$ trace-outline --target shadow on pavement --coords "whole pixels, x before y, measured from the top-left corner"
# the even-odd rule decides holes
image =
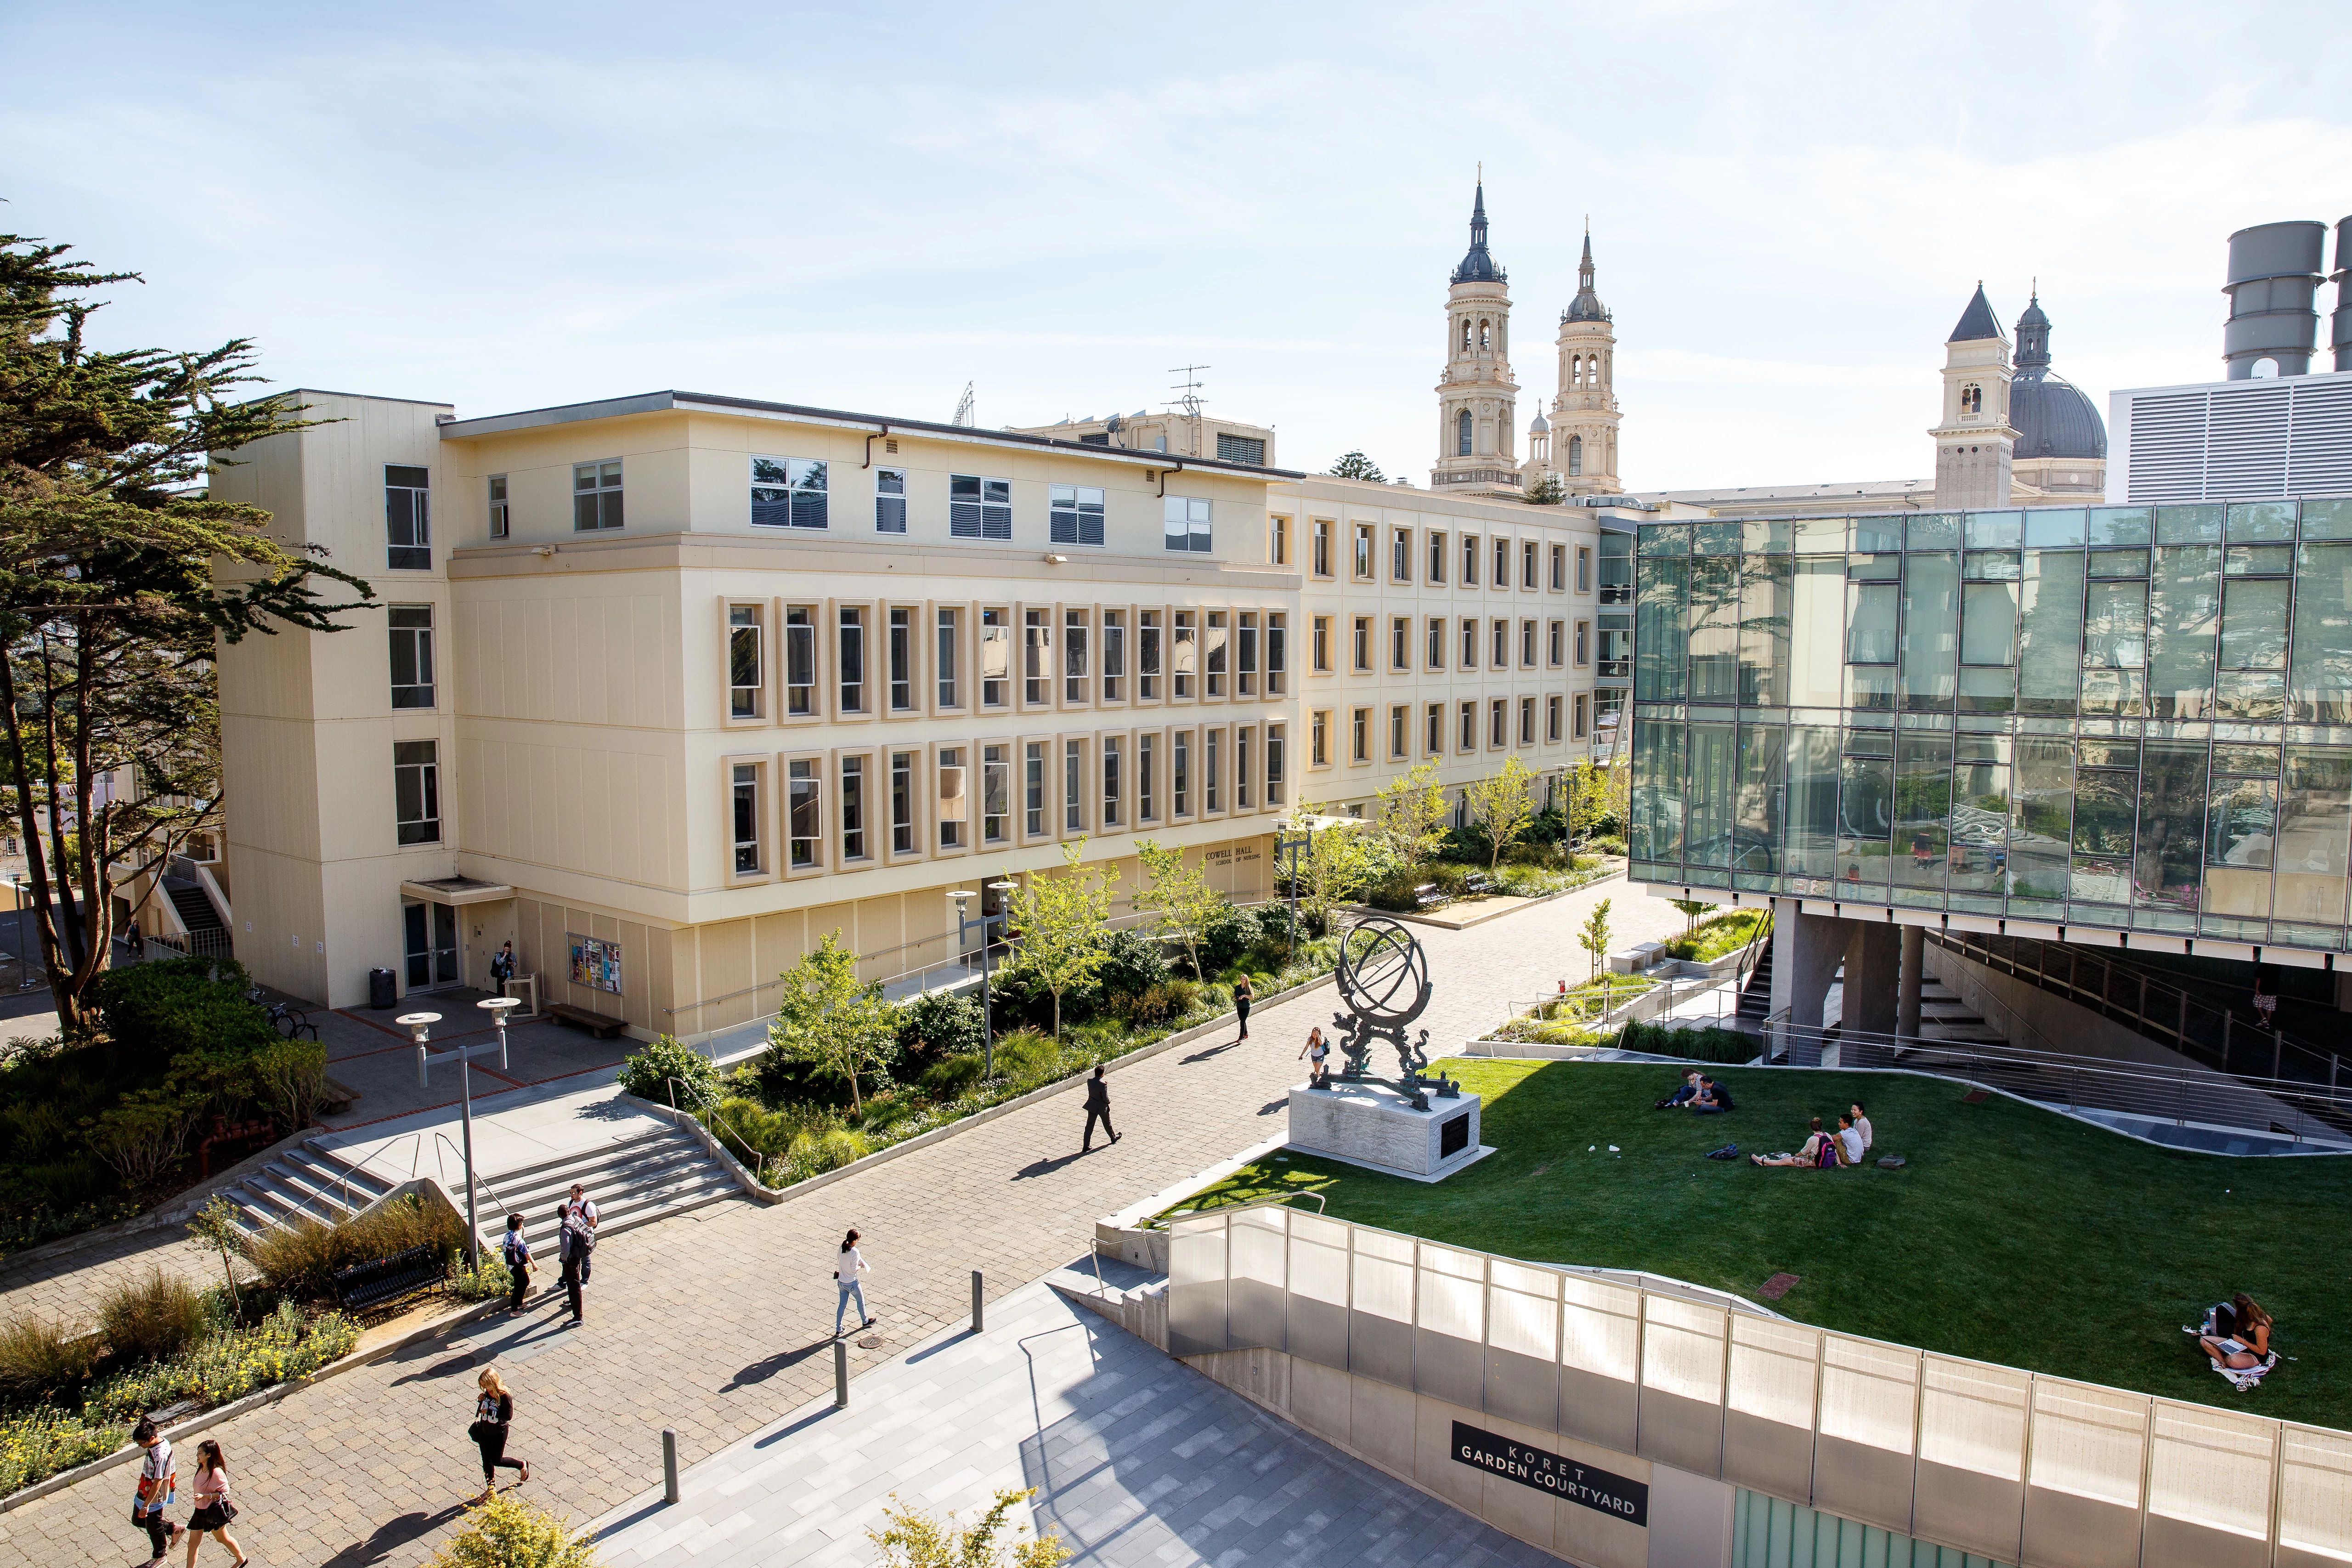
[[[796,1349],[780,1352],[740,1369],[719,1391],[722,1394],[761,1383],[814,1355],[833,1342],[832,1336],[828,1335]]]
[[[1244,1041],[1234,1039],[1192,1053],[1180,1058],[1182,1063],[1190,1065],[1212,1059],[1236,1047]]]
[[[413,1511],[380,1525],[365,1541],[354,1542],[326,1560],[321,1568],[361,1568],[382,1562],[393,1552],[428,1534],[460,1517],[466,1511],[464,1504],[452,1504],[431,1515]]]
[[[1084,1157],[1084,1152],[1074,1152],[1062,1156],[1043,1158],[1017,1171],[1012,1179],[1017,1181],[1040,1178],[1053,1173]]]

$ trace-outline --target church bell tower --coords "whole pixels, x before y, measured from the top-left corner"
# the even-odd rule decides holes
[[[1579,269],[1580,289],[1570,306],[1561,312],[1558,339],[1558,389],[1549,423],[1549,471],[1560,479],[1568,496],[1622,494],[1618,457],[1619,407],[1613,393],[1613,320],[1595,290],[1595,269],[1588,230]]]
[[[1469,249],[1451,276],[1446,311],[1446,362],[1435,389],[1439,405],[1438,459],[1432,471],[1432,488],[1520,500],[1522,478],[1514,451],[1517,384],[1507,361],[1509,301],[1507,273],[1489,254],[1482,179],[1474,200]]]

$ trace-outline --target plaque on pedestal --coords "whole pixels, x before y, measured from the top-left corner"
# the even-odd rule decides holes
[[[1337,1079],[1328,1088],[1295,1087],[1288,1095],[1288,1147],[1425,1184],[1438,1182],[1496,1151],[1480,1143],[1481,1100],[1477,1095],[1465,1091],[1453,1098],[1424,1098],[1427,1109],[1416,1108],[1413,1099],[1391,1084],[1373,1079]]]

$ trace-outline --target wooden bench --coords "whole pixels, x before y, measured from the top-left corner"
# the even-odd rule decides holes
[[[1416,910],[1426,910],[1439,908],[1451,901],[1450,897],[1442,891],[1434,882],[1418,885],[1413,891],[1414,901]]]
[[[446,1276],[446,1266],[439,1247],[427,1244],[383,1258],[353,1265],[334,1273],[332,1289],[338,1307],[349,1312],[364,1312],[438,1285]]]
[[[547,1007],[547,1016],[588,1030],[596,1037],[602,1039],[613,1038],[622,1034],[626,1026],[625,1020],[600,1014],[565,1003],[555,1003]]]

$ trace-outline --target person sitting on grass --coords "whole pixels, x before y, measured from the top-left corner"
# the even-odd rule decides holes
[[[2219,1372],[2245,1371],[2266,1362],[2271,1353],[2269,1343],[2273,1319],[2244,1292],[2238,1292],[2228,1304],[2218,1306],[2210,1311],[2198,1342]]]
[[[1759,1154],[1750,1156],[1751,1163],[1759,1166],[1819,1168],[1824,1150],[1831,1148],[1829,1140],[1823,1131],[1821,1118],[1811,1118],[1811,1133],[1801,1150],[1795,1153],[1782,1152],[1768,1156]]]
[[[1833,1138],[1836,1165],[1848,1167],[1859,1166],[1863,1162],[1866,1147],[1852,1114],[1841,1113],[1838,1118],[1838,1131]]]
[[[1654,1109],[1682,1109],[1696,1099],[1700,1090],[1700,1076],[1696,1068],[1685,1070],[1683,1075],[1683,1084],[1670,1096],[1656,1102]]]
[[[1736,1108],[1724,1085],[1711,1076],[1701,1074],[1698,1082],[1698,1094],[1691,1102],[1689,1108],[1695,1114],[1728,1113]]]
[[[1860,1136],[1863,1156],[1867,1158],[1874,1142],[1874,1130],[1865,1112],[1863,1103],[1856,1100],[1850,1106],[1853,1128]]]

